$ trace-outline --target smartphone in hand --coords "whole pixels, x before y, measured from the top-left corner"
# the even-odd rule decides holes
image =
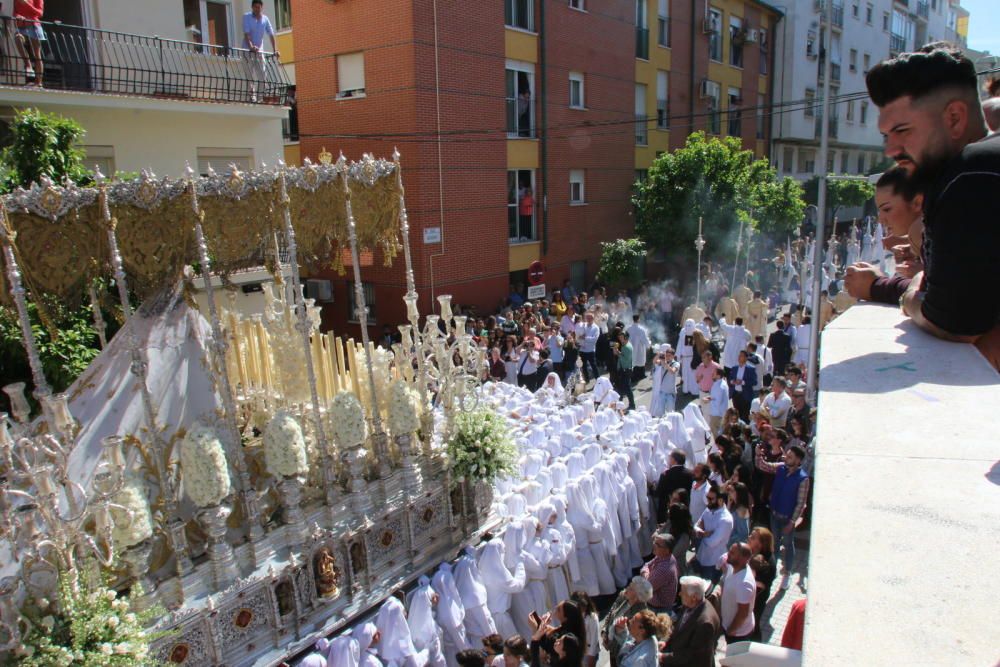
[[[529,613],[529,618],[532,623],[534,627],[541,627],[542,621],[537,611],[534,610]]]

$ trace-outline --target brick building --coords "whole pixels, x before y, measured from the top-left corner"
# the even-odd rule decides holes
[[[755,107],[760,96],[770,97],[766,50],[747,40],[745,28],[772,26],[779,12],[756,0],[720,0],[716,3],[739,22],[731,34],[728,21],[716,32],[720,58],[729,59],[733,36],[743,45],[743,63],[709,62],[711,34],[704,29],[712,8],[697,0],[692,20],[690,3],[673,0],[512,0],[472,4],[458,0],[295,1],[295,69],[301,156],[315,158],[324,147],[356,159],[364,152],[388,156],[397,146],[402,154],[415,274],[422,313],[431,312],[432,297],[449,292],[459,304],[475,304],[481,313],[493,313],[515,285],[527,284],[527,269],[535,260],[543,263],[549,292],[568,279],[579,288],[594,280],[602,241],[631,236],[634,227],[629,200],[632,184],[659,152],[681,145],[691,128],[710,127],[713,117],[705,114],[716,81],[716,133],[739,132],[748,146],[763,155],[765,144],[750,113],[730,128],[722,112],[740,105]],[[404,319],[402,259],[387,269],[376,252],[361,269],[374,323],[395,325]],[[332,303],[324,303],[324,327],[350,331],[353,306],[351,277],[328,273],[311,277],[331,280]],[[666,19],[666,45],[658,43],[662,19]],[[665,101],[658,86],[669,85]]]

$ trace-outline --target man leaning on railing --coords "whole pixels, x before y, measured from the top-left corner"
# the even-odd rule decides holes
[[[253,78],[250,88],[251,92],[251,102],[258,102],[257,89],[258,82],[262,85],[266,82],[264,53],[262,52],[265,33],[269,36],[272,48],[276,59],[280,57],[276,44],[273,27],[267,16],[263,14],[263,0],[254,0],[251,4],[251,11],[243,15],[244,46],[249,52],[250,66]]]

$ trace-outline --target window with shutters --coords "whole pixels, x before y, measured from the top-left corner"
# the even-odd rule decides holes
[[[336,98],[341,99],[360,97],[365,95],[364,52],[357,52],[348,54],[342,54],[337,56],[338,93]]]

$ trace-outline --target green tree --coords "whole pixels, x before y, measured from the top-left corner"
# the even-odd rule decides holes
[[[84,153],[79,144],[86,131],[74,120],[35,109],[25,109],[17,112],[11,125],[12,143],[4,149],[0,157],[2,163],[3,181],[1,185],[6,191],[18,187],[27,187],[45,176],[60,184],[67,178],[80,185],[91,182],[91,172],[84,166]]]
[[[699,218],[703,219],[703,235],[706,239],[705,258],[729,259],[734,256],[740,220],[750,221],[756,230],[781,236],[801,224],[805,206],[800,185],[792,178],[779,179],[766,159],[756,159],[752,151],[744,150],[738,137],[708,138],[702,131],[690,134],[684,147],[661,156],[650,167],[646,181],[637,184],[633,201],[637,211],[636,234],[652,248],[661,250],[685,264],[693,265],[696,255],[694,241],[697,235]]]
[[[874,186],[862,178],[842,179],[831,179],[827,178],[827,202],[828,216],[832,217],[834,211],[839,208],[863,206],[866,202],[874,196]],[[819,178],[814,176],[805,183],[804,187],[806,203],[814,205],[818,205],[818,188]]]
[[[646,245],[641,239],[633,238],[631,239],[618,239],[612,242],[601,242],[602,253],[597,279],[605,284],[630,286],[639,280],[641,263],[646,254]]]

